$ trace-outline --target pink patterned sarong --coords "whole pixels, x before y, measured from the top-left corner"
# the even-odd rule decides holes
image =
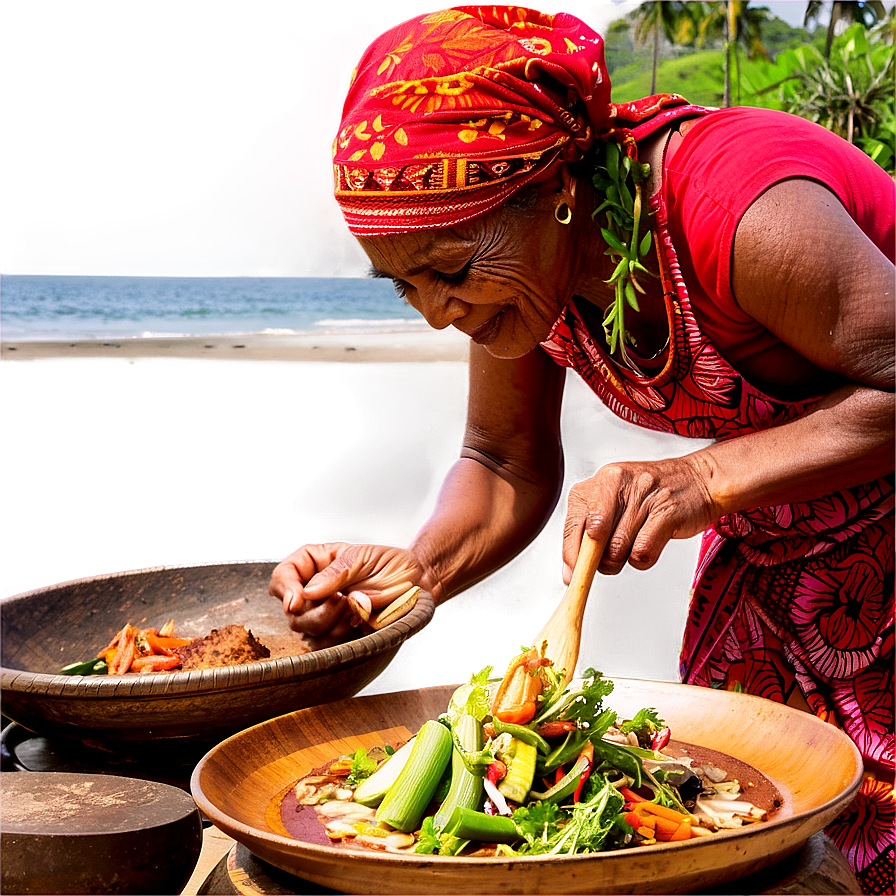
[[[866,774],[861,791],[849,808],[827,830],[848,859],[866,893],[893,893],[894,870],[893,585],[894,534],[894,489],[892,476],[804,503],[762,508],[725,517],[704,535],[681,652],[681,679],[686,683],[744,691],[801,707],[842,728],[856,744],[865,760]],[[790,402],[766,396],[747,382],[714,350],[695,319],[667,228],[663,204],[653,200],[670,332],[668,359],[657,376],[643,376],[613,362],[573,302],[564,310],[542,347],[557,364],[574,368],[612,411],[637,425],[690,437],[722,440],[773,427],[806,413],[815,401]]]

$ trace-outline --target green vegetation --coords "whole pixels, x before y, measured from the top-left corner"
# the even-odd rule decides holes
[[[708,3],[646,3],[606,29],[606,56],[615,102],[627,102],[656,92],[681,94],[694,103],[707,106],[746,105],[782,109],[817,122],[859,146],[892,175],[896,156],[896,127],[894,121],[894,15],[880,3],[806,3],[807,21],[813,30],[791,27],[770,14],[765,7],[732,0]],[[829,27],[828,19],[840,21],[839,28]]]
[[[775,63],[757,67],[749,76],[755,105],[772,105],[817,122],[858,146],[890,173],[894,174],[894,153],[896,145],[896,122],[894,118],[894,66],[893,23],[890,19],[868,33],[860,23],[854,24],[833,41],[829,59],[811,45],[783,53]],[[873,39],[878,31],[889,32],[889,41]]]

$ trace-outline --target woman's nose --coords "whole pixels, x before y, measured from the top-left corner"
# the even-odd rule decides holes
[[[468,305],[451,293],[450,288],[446,289],[443,285],[418,290],[418,299],[421,312],[429,325],[434,329],[441,330],[446,328],[465,316],[468,312]]]

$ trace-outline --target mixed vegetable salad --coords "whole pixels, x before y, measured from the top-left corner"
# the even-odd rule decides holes
[[[542,648],[522,651],[500,681],[491,679],[492,667],[484,668],[454,693],[444,714],[425,723],[410,741],[397,750],[361,751],[333,762],[327,773],[307,776],[295,786],[297,804],[314,805],[330,839],[391,850],[432,854],[569,855],[691,839],[767,818],[767,812],[744,799],[740,785],[717,767],[664,753],[672,733],[653,708],[643,708],[631,719],[622,720],[604,704],[614,685],[591,668],[567,688]]]
[[[174,652],[175,648],[187,646],[194,638],[175,637],[175,619],[170,619],[160,628],[142,628],[127,623],[100,652],[89,660],[72,663],[59,670],[60,675],[96,675],[172,671],[181,665],[181,660]]]

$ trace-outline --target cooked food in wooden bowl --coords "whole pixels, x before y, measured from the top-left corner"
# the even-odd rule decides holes
[[[508,789],[519,754],[508,750],[509,765],[489,781],[494,757],[480,774],[489,799],[482,808],[454,806],[448,819],[438,817],[454,790],[455,766],[451,760],[450,788],[425,794],[430,804],[405,825],[395,813],[395,804],[414,802],[416,790],[403,770],[414,766],[416,745],[404,756],[393,782],[382,781],[408,741],[427,741],[425,765],[435,763],[433,727],[451,730],[447,749],[463,758],[456,770],[461,778],[493,748],[463,743],[463,730],[452,715],[459,702],[456,685],[349,699],[291,713],[253,727],[218,744],[197,765],[190,784],[195,801],[212,822],[264,861],[316,884],[349,893],[673,893],[715,887],[766,867],[795,852],[849,803],[859,786],[862,768],[859,752],[844,733],[810,715],[757,697],[674,684],[618,679],[605,701],[619,721],[645,719],[653,708],[664,725],[646,747],[625,747],[600,714],[570,729],[572,739],[592,736],[586,772],[579,743],[560,772],[546,773],[554,754],[565,750],[566,739],[555,718],[518,725],[495,716],[514,739],[536,743],[536,776],[517,809]],[[667,788],[654,785],[672,781],[670,767],[655,763],[661,750],[691,757],[715,780],[706,760],[740,779],[738,788],[766,810],[729,828],[712,799],[692,803],[679,788],[676,829],[664,838]],[[363,774],[364,761],[389,749],[397,751],[358,784],[338,776]],[[568,849],[572,839],[583,845],[602,824],[606,833],[599,851]],[[613,804],[612,819],[597,821],[593,810]],[[704,793],[727,790],[723,777],[718,786],[703,784]],[[375,792],[382,783],[385,796],[372,813]],[[321,786],[332,788],[320,802],[312,791]],[[547,752],[530,736],[533,732],[547,742]],[[555,792],[557,811],[546,811]],[[465,714],[475,702],[464,696]],[[575,783],[590,774],[582,790]],[[442,783],[448,774],[432,772]]]
[[[420,591],[410,612],[391,624],[334,647],[311,652],[300,637],[289,630],[280,602],[268,595],[268,582],[275,562],[238,562],[234,563],[146,569],[80,579],[9,597],[0,602],[2,714],[35,732],[117,748],[187,744],[210,745],[239,730],[292,710],[357,694],[387,666],[403,642],[427,624],[435,609],[430,595]],[[133,647],[134,656],[123,673],[81,668],[81,674],[58,674],[65,666],[93,666],[102,659],[115,663]],[[143,654],[148,631],[154,631],[159,653]],[[178,665],[160,668],[164,649],[180,656]],[[146,672],[134,669],[133,658],[157,658]],[[218,665],[219,654],[230,654],[228,664]],[[174,641],[188,642],[190,648],[178,649]]]

